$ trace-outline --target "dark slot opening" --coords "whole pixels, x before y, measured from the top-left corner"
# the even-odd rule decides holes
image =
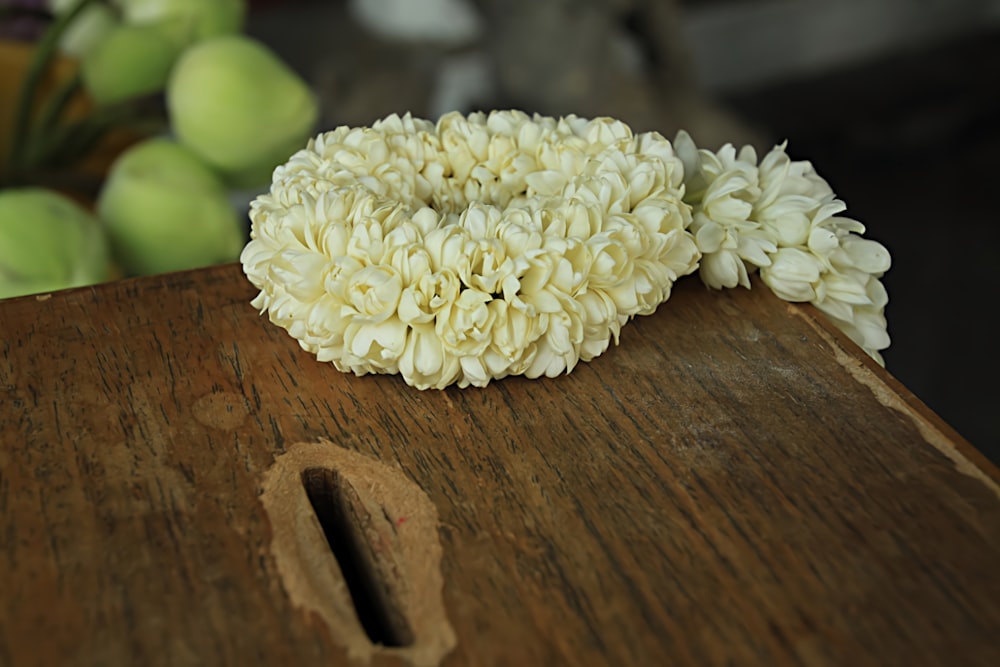
[[[336,471],[322,468],[309,468],[302,472],[302,483],[334,556],[338,563],[350,593],[358,619],[372,642],[389,647],[401,647],[413,644],[413,635],[410,626],[398,604],[394,601],[393,586],[386,579],[383,568],[365,535],[373,520],[382,519],[370,515],[350,484],[341,479]]]

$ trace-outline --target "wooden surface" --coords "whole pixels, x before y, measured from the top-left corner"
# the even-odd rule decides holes
[[[762,288],[712,293],[686,279],[658,313],[627,325],[619,347],[564,377],[534,381],[513,377],[480,389],[416,392],[394,377],[352,377],[317,362],[247,304],[254,292],[235,265],[0,302],[0,665],[347,665],[350,628],[332,627],[326,598],[290,575],[279,554],[299,551],[306,578],[335,581],[339,571],[325,544],[308,538],[320,523],[309,511],[322,496],[348,492],[364,538],[394,554],[385,594],[405,593],[438,544],[440,585],[417,600],[443,600],[442,647],[450,624],[456,640],[444,665],[1000,665],[1000,489],[997,471],[895,381],[804,307],[785,305]],[[308,501],[302,489],[277,527],[264,480],[302,451],[329,452],[346,485],[338,491],[318,472]],[[365,654],[377,664],[418,665],[431,654],[374,646]],[[424,528],[401,522],[422,507]],[[371,483],[343,457],[375,470]],[[297,490],[295,466],[282,483]]]

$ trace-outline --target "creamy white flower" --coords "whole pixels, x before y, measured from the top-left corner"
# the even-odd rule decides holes
[[[542,318],[538,313],[522,307],[517,303],[495,298],[488,306],[493,312],[493,337],[485,356],[486,364],[499,373],[522,375],[532,361],[534,349],[532,345],[544,332]]]
[[[403,353],[407,334],[407,326],[396,317],[376,322],[366,322],[355,319],[347,326],[344,335],[344,354],[341,361],[357,374],[370,373],[395,373],[398,360]]]
[[[618,310],[614,301],[602,289],[588,289],[576,297],[582,309],[581,315],[583,327],[583,338],[580,351],[580,360],[588,361],[601,354],[606,350],[612,340],[617,344],[621,326],[618,316]]]
[[[447,353],[432,324],[420,324],[411,327],[401,356],[398,363],[398,370],[407,383],[419,389],[427,389],[432,388],[441,389],[459,380],[462,371],[460,363],[456,357]]]
[[[495,313],[487,307],[492,298],[491,294],[470,288],[462,290],[457,300],[444,305],[436,317],[436,333],[441,340],[446,351],[459,357],[480,355],[490,343]]]
[[[527,377],[534,378],[542,376],[555,377],[565,372],[571,372],[579,360],[580,346],[584,339],[584,331],[583,308],[575,299],[563,298],[563,308],[541,315],[543,333],[534,344],[533,359],[524,372]]]
[[[780,248],[772,254],[770,265],[761,269],[762,280],[780,297],[791,302],[807,302],[816,298],[816,285],[822,272],[822,264],[816,256],[807,251],[796,248]]]
[[[415,285],[426,275],[431,274],[431,259],[429,254],[422,244],[416,241],[411,241],[404,244],[395,245],[386,253],[386,263],[397,272],[403,285]]]
[[[362,268],[351,276],[346,285],[346,299],[355,311],[357,320],[367,323],[379,323],[391,317],[396,311],[402,293],[402,278],[391,266],[381,265],[370,265]]]
[[[461,289],[461,283],[456,273],[450,269],[422,275],[418,280],[407,285],[401,292],[398,313],[401,320],[411,325],[427,323],[433,321],[442,308],[456,300]]]
[[[472,114],[468,118],[456,113],[450,113],[442,116],[437,125],[437,131],[451,171],[451,177],[458,181],[465,182],[475,166],[486,161],[490,142],[490,135],[483,114]]]

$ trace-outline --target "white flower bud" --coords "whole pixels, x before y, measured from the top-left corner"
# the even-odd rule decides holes
[[[473,289],[465,289],[454,302],[446,304],[439,313],[436,319],[436,332],[446,351],[457,356],[479,356],[490,343],[492,326],[495,315],[486,305],[492,300],[491,294]]]
[[[820,265],[818,260],[808,252],[794,248],[779,248],[771,257],[772,262],[770,266],[761,269],[761,276],[765,283],[780,297],[789,301],[797,302],[810,301],[815,298],[816,292],[813,284],[819,280],[820,272]]]

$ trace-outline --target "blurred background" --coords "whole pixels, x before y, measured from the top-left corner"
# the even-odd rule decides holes
[[[247,32],[273,46],[321,95],[321,125],[364,124],[389,113],[409,111],[431,119],[446,111],[515,107],[549,114],[614,115],[641,129],[656,129],[669,136],[683,126],[700,145],[715,149],[725,143],[752,143],[763,149],[787,138],[791,157],[810,160],[848,206],[848,214],[867,224],[867,235],[887,245],[895,262],[884,281],[891,295],[887,313],[893,343],[885,354],[888,370],[994,462],[1000,463],[1000,367],[990,309],[996,306],[1000,277],[1000,214],[990,198],[996,189],[993,162],[1000,153],[1000,0],[350,0],[253,1]]]

